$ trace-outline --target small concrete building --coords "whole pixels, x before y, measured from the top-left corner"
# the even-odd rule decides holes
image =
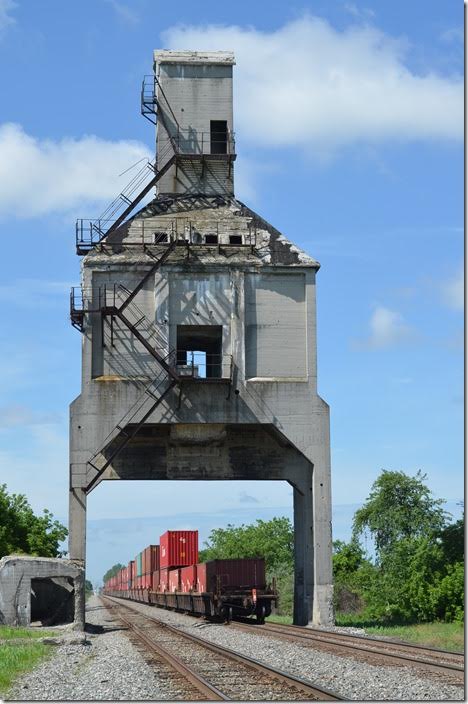
[[[156,125],[156,157],[98,220],[77,222],[77,250],[83,257],[81,287],[71,293],[71,320],[82,333],[82,390],[70,407],[70,558],[85,563],[86,497],[102,480],[285,480],[293,487],[295,542],[295,624],[331,624],[333,620],[332,596],[329,408],[317,393],[315,281],[320,264],[234,196],[235,142],[233,128],[232,77],[234,56],[228,52],[155,51],[154,74],[142,84],[142,113]],[[135,213],[136,206],[155,188],[156,196]]]
[[[35,623],[45,626],[70,623],[79,630],[84,630],[84,607],[85,601],[83,568],[69,560],[18,555],[11,555],[0,558],[0,624],[15,626],[28,626]]]

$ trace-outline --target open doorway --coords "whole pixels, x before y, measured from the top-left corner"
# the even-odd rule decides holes
[[[227,154],[227,121],[211,120],[210,125],[211,150],[211,154]]]
[[[221,378],[222,374],[222,326],[203,326],[177,325],[177,364],[179,371],[182,375],[191,376],[195,378]]]
[[[62,577],[52,577],[50,578],[37,578],[31,579],[30,609],[30,618],[31,624],[46,626],[73,623],[75,614],[74,594],[75,592],[72,578]]]

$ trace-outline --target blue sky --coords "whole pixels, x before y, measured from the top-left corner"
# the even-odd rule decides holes
[[[237,136],[236,195],[322,263],[318,278],[319,391],[331,406],[334,520],[335,537],[347,538],[353,511],[364,501],[380,469],[423,470],[435,495],[447,499],[453,509],[463,495],[463,8],[460,0],[370,2],[324,1],[297,3],[191,3],[179,0],[176,15],[171,4],[146,0],[14,0],[0,0],[0,67],[2,83],[0,122],[0,227],[2,232],[0,362],[0,478],[11,491],[25,493],[36,510],[47,507],[66,521],[68,496],[68,404],[80,391],[80,337],[68,322],[68,288],[79,281],[79,259],[74,252],[74,219],[99,214],[129,178],[118,174],[153,150],[154,136],[151,124],[138,114],[141,77],[151,72],[153,48],[235,50],[235,125]],[[288,486],[266,482],[222,484],[121,483],[104,483],[89,497],[89,554],[92,580],[100,577],[100,561],[122,549],[121,562],[158,537],[152,530],[200,525],[204,538],[212,527],[291,511],[291,492]]]

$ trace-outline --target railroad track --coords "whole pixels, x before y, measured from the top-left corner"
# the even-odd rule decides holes
[[[310,682],[268,666],[253,659],[216,644],[209,642],[187,633],[140,612],[109,597],[105,597],[101,599],[104,604],[152,654],[158,662],[162,662],[172,670],[172,676],[177,678],[179,687],[184,691],[184,699],[194,700],[281,701],[333,701],[344,700],[341,696],[317,686]]]
[[[464,654],[436,649],[425,646],[409,644],[401,641],[391,641],[384,639],[338,633],[316,629],[270,623],[260,625],[253,623],[233,621],[230,626],[250,633],[255,632],[261,635],[267,635],[313,647],[319,647],[340,655],[353,655],[366,659],[366,661],[377,660],[388,665],[401,665],[410,666],[428,672],[433,672],[447,676],[457,684],[464,684]]]

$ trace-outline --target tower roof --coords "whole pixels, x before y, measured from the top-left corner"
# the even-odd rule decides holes
[[[264,266],[282,266],[320,268],[319,262],[297,246],[258,214],[236,198],[225,196],[185,196],[155,198],[116,230],[102,240],[102,244],[111,246],[112,250],[104,255],[109,262],[109,252],[126,260],[137,261],[146,256],[141,244],[155,245],[155,234],[166,233],[169,238],[177,236],[183,241],[182,227],[186,233],[196,233],[199,238],[192,243],[201,245],[208,244],[205,236],[215,237],[220,247],[206,246],[196,247],[196,261],[205,264],[220,264]],[[89,256],[93,258],[101,256],[99,250],[92,250]],[[177,261],[175,252],[168,261]]]
[[[212,64],[235,65],[235,59],[233,51],[208,51],[202,52],[198,51],[178,50],[155,50],[153,55],[155,64],[166,63],[191,64],[201,63],[204,64]]]

